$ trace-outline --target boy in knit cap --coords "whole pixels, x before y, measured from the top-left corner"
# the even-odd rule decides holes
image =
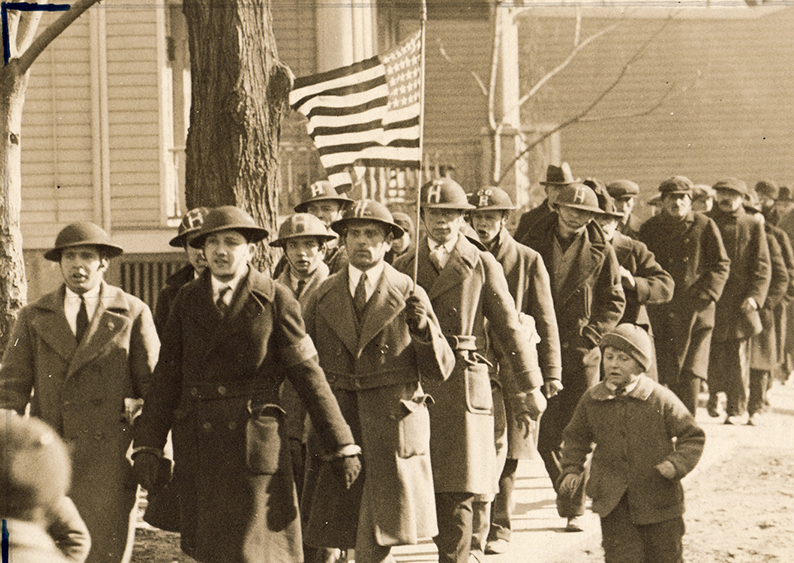
[[[647,563],[682,563],[683,511],[683,492],[680,480],[692,470],[700,459],[705,442],[705,433],[699,428],[690,412],[672,391],[654,382],[645,375],[652,363],[652,343],[646,332],[636,325],[621,324],[602,338],[600,345],[603,352],[603,379],[584,394],[565,430],[559,496],[562,501],[576,489],[582,477],[586,457],[595,445],[587,490],[593,501],[592,508],[601,518],[602,540],[606,563],[643,561]]]

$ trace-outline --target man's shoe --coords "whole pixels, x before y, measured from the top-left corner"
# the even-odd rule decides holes
[[[483,551],[471,549],[469,557],[469,563],[484,563],[484,556]]]
[[[708,415],[713,418],[718,418],[720,415],[719,409],[716,407],[708,405],[707,408]]]
[[[751,415],[748,420],[747,424],[750,426],[756,426],[760,425],[761,416],[761,412],[756,412]]]
[[[485,549],[485,554],[490,555],[505,554],[509,549],[509,541],[502,539],[495,539],[497,540],[487,541]]]
[[[741,422],[740,417],[732,415],[731,416],[727,416],[724,422],[724,424],[729,425],[737,425],[741,424]]]
[[[580,532],[585,531],[581,524],[580,517],[576,516],[574,517],[568,518],[567,524],[565,528],[566,532]]]

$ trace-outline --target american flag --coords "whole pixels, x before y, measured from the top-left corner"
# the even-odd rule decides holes
[[[421,34],[417,32],[402,43],[384,54],[341,68],[320,74],[297,79],[290,95],[290,105],[308,118],[307,129],[316,146],[329,179],[338,191],[344,192],[352,189],[352,181],[348,168],[355,166],[418,168],[420,163],[420,88]]]

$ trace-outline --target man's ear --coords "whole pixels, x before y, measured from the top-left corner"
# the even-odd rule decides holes
[[[391,244],[395,238],[393,231],[389,231],[386,236],[386,242],[389,244]]]
[[[99,271],[104,272],[102,273],[106,272],[109,266],[109,259],[106,257],[101,257],[100,260],[100,264]]]

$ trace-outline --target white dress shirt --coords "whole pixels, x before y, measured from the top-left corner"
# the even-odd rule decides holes
[[[64,300],[64,313],[72,331],[76,336],[76,327],[77,317],[81,304],[81,296],[72,291],[67,285]],[[86,308],[89,324],[95,313],[99,303],[101,288],[101,283],[90,290],[84,293],[86,304]]]
[[[458,239],[454,239],[443,244],[437,242],[428,237],[427,240],[431,255],[436,256],[439,262],[439,266],[443,269],[448,261],[449,257],[454,249]],[[444,249],[442,250],[436,250],[438,249]]]
[[[382,259],[379,263],[366,271],[367,277],[365,284],[366,299],[368,302],[376,288],[385,267],[385,263]],[[351,264],[348,264],[349,278],[349,289],[351,296],[355,296],[355,291],[363,272]]]
[[[234,277],[230,282],[223,282],[218,280],[213,276],[211,276],[211,281],[213,293],[213,303],[217,303],[219,297],[221,292],[224,288],[228,288],[232,291],[227,291],[222,299],[226,305],[230,305],[234,293],[242,278],[247,274],[248,270],[246,268],[243,272]]]

